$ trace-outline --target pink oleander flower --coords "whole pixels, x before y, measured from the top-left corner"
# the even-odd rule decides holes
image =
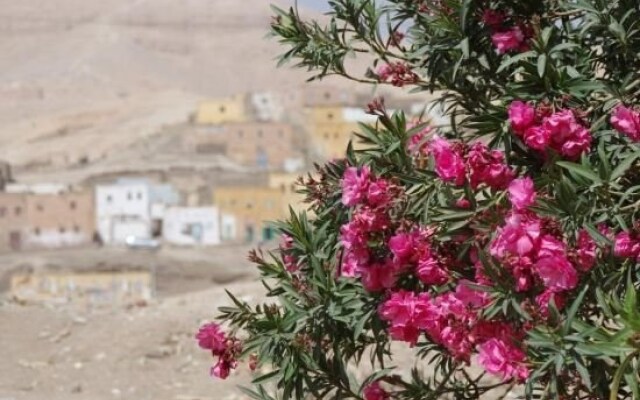
[[[578,268],[583,271],[589,271],[595,265],[597,257],[596,253],[597,247],[596,243],[585,229],[579,230],[576,246],[576,259]]]
[[[615,108],[611,116],[611,125],[618,131],[626,135],[634,141],[640,141],[640,112],[634,110],[623,105],[620,105]]]
[[[512,169],[504,162],[504,153],[497,150],[491,150],[484,144],[480,142],[476,142],[470,148],[466,159],[470,169],[470,183],[472,188],[476,188],[479,184],[484,183],[488,186],[495,189],[501,189],[507,186],[509,182],[513,179],[514,174]]]
[[[520,210],[524,209],[535,203],[536,195],[534,184],[532,179],[528,177],[513,180],[508,187],[508,191],[509,199],[515,209]]]
[[[397,263],[402,264],[411,261],[415,254],[416,250],[416,245],[415,234],[411,233],[398,233],[390,238],[388,242],[388,246],[394,257]]]
[[[363,286],[368,292],[380,292],[386,289],[390,289],[395,286],[397,278],[397,271],[392,262],[387,262],[383,263],[375,263],[369,266],[364,266],[359,269]]]
[[[341,243],[345,249],[352,250],[356,251],[361,248],[366,248],[368,239],[367,232],[363,229],[363,225],[357,221],[354,220],[347,223],[340,228],[340,237]]]
[[[357,210],[351,222],[355,224],[359,227],[359,231],[366,233],[384,231],[390,223],[388,214],[379,208],[374,209],[366,206]]]
[[[550,135],[550,141],[549,146],[564,156],[573,159],[577,158],[583,153],[589,150],[592,138],[590,132],[576,120],[574,113],[570,110],[564,110],[551,115],[543,120],[543,128],[549,131]]]
[[[215,355],[221,355],[228,349],[226,344],[227,338],[220,325],[216,323],[208,323],[200,327],[200,328],[195,337],[198,341],[198,345],[203,349],[210,350]]]
[[[545,317],[548,317],[549,313],[549,305],[552,299],[557,310],[562,310],[565,305],[565,299],[562,294],[549,289],[547,289],[535,298],[536,303],[539,307],[540,314]]]
[[[431,309],[430,321],[426,328],[427,335],[435,342],[440,344],[446,348],[452,356],[459,360],[469,361],[475,342],[471,331],[477,320],[477,312],[470,309],[469,305],[459,299],[455,293],[451,292],[447,292],[434,298],[431,303]]]
[[[618,257],[625,258],[629,258],[638,259],[640,256],[640,240],[635,236],[627,232],[620,232],[615,236],[614,247],[614,255]]]
[[[367,253],[366,257],[359,257],[355,254],[351,252],[346,252],[343,256],[342,262],[340,270],[340,275],[344,277],[351,278],[358,276],[364,262],[369,258]]]
[[[576,288],[578,281],[578,276],[576,271],[572,265],[565,256],[553,255],[554,256],[545,257],[538,259],[534,267],[538,275],[542,280],[546,288],[556,291],[570,290]]]
[[[509,256],[528,257],[534,256],[537,252],[541,237],[541,227],[539,221],[517,213],[512,213],[506,218],[506,222],[504,226],[498,229],[496,236],[490,246],[490,254],[495,257],[502,259]]]
[[[416,269],[416,274],[420,281],[428,285],[441,285],[445,283],[449,280],[449,275],[447,271],[436,258],[428,252],[426,254],[422,255],[418,262]]]
[[[386,180],[382,179],[377,179],[369,184],[366,196],[367,202],[369,205],[379,207],[385,207],[390,203],[391,199],[391,186]]]
[[[513,379],[519,382],[524,381],[529,375],[529,371],[525,364],[526,358],[525,353],[519,348],[507,341],[502,339],[492,338],[478,346],[478,360],[485,370],[492,374],[499,376],[505,380],[509,380]]]
[[[534,149],[539,151],[543,151],[547,149],[551,140],[551,131],[542,126],[532,126],[525,130],[523,135],[523,139],[526,145]]]
[[[418,132],[412,135],[409,139],[407,145],[407,149],[411,154],[415,155],[420,154],[424,154],[428,153],[428,143],[427,139],[429,135],[433,132],[433,127],[429,126],[426,126]],[[407,130],[413,129],[419,122],[408,123]]]
[[[226,379],[229,375],[231,369],[235,367],[231,362],[227,361],[222,358],[220,358],[216,364],[212,367],[210,373],[212,377],[216,377],[222,379]]]
[[[359,169],[355,167],[350,167],[345,170],[341,183],[342,189],[342,201],[345,206],[353,206],[361,202],[367,194],[368,187],[370,182],[370,169],[366,166]]]
[[[464,198],[461,198],[456,200],[455,205],[456,207],[464,209],[468,209],[471,208],[471,203],[468,199]]]
[[[460,150],[455,149],[453,145],[448,141],[436,135],[430,143],[430,150],[434,157],[436,172],[441,179],[446,182],[452,182],[457,185],[462,185],[465,180],[465,163]]]
[[[499,54],[504,54],[513,51],[518,51],[522,49],[525,45],[525,36],[521,28],[516,26],[508,30],[503,31],[494,33],[491,38],[495,48]]]
[[[379,382],[375,381],[364,388],[363,392],[364,400],[389,400],[390,398],[389,394],[381,387]]]
[[[497,10],[485,9],[482,15],[482,22],[486,25],[493,29],[497,29],[501,27],[504,22],[505,18],[505,14]]]
[[[533,106],[521,101],[513,101],[508,108],[508,114],[510,123],[512,128],[516,133],[523,134],[528,129],[534,125],[536,117],[536,112]]]
[[[464,279],[459,281],[455,290],[455,297],[464,304],[468,307],[475,308],[480,308],[487,304],[490,300],[490,296],[489,293],[483,291],[472,287],[473,282]]]
[[[426,292],[417,294],[402,290],[392,294],[385,302],[381,304],[378,312],[381,319],[388,322],[390,326],[388,330],[392,339],[407,342],[413,346],[417,341],[420,333],[424,328],[430,324],[431,313],[430,310],[431,305],[429,296]]]

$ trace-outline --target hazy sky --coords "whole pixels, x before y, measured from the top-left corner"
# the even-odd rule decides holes
[[[300,5],[316,9],[322,11],[326,11],[328,7],[327,5],[327,1],[325,0],[298,0],[298,1]]]

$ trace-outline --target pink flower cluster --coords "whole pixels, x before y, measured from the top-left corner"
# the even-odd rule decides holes
[[[498,54],[503,54],[511,52],[520,52],[528,50],[529,47],[527,42],[531,35],[530,30],[526,28],[524,24],[517,24],[513,26],[505,26],[506,19],[506,15],[498,11],[488,9],[484,11],[482,18],[483,23],[492,31],[491,39]]]
[[[360,168],[350,167],[345,170],[342,181],[342,203],[355,209],[350,221],[341,227],[340,234],[341,243],[345,249],[341,265],[341,275],[348,277],[362,275],[365,288],[370,291],[379,291],[392,286],[395,282],[396,271],[386,261],[378,262],[372,261],[371,253],[368,244],[370,238],[389,228],[390,222],[388,211],[397,188],[384,179],[376,179],[371,173],[367,166]]]
[[[280,250],[283,260],[284,266],[288,272],[294,272],[299,269],[298,262],[297,258],[290,252],[293,247],[293,238],[286,234],[282,234],[282,242],[280,245]]]
[[[428,148],[429,144],[427,140],[428,136],[432,134],[433,130],[432,126],[426,126],[410,137],[407,144],[407,149],[410,154],[415,155],[423,154],[428,152]],[[420,124],[420,121],[408,123],[407,130],[411,130],[416,126]]]
[[[390,398],[389,393],[383,389],[378,381],[376,381],[366,386],[363,391],[364,400],[389,400]]]
[[[618,257],[623,258],[635,259],[640,261],[640,235],[636,233],[632,232],[621,232],[616,235],[614,243],[614,255]]]
[[[514,177],[514,172],[505,162],[504,152],[497,150],[491,150],[483,143],[477,142],[468,147],[461,143],[451,142],[436,135],[430,143],[429,150],[434,159],[436,172],[443,181],[451,182],[459,186],[464,184],[468,177],[470,184],[474,189],[483,184],[495,189],[504,189]]]
[[[390,82],[393,86],[402,87],[407,84],[417,83],[418,77],[406,63],[398,62],[391,62],[393,63],[384,64],[379,67],[376,74],[380,82]]]
[[[231,369],[237,368],[237,357],[243,349],[240,342],[233,338],[228,338],[221,328],[219,324],[213,323],[208,323],[201,327],[195,337],[199,345],[202,349],[209,350],[214,357],[218,357],[217,363],[210,370],[211,375],[225,380],[229,376]]]
[[[613,112],[611,116],[611,123],[614,128],[621,133],[623,133],[635,142],[640,142],[640,112],[624,106],[625,105],[619,105]]]
[[[432,298],[426,293],[415,293],[401,290],[393,293],[379,308],[380,318],[390,324],[388,330],[392,339],[407,342],[414,346],[417,342],[420,334],[424,333],[432,341],[444,347],[455,358],[468,363],[475,348],[478,352],[480,361],[487,370],[506,379],[525,380],[529,372],[525,364],[526,359],[525,352],[515,344],[522,339],[522,334],[516,334],[517,330],[507,323],[500,321],[488,321],[480,319],[478,311],[490,301],[485,293],[472,289],[468,282],[462,280],[454,292],[447,292]]]
[[[551,149],[569,159],[575,159],[590,149],[592,137],[590,131],[577,120],[572,110],[565,109],[549,115],[539,116],[534,107],[521,101],[513,101],[508,109],[509,121],[514,132],[530,148],[540,151]]]

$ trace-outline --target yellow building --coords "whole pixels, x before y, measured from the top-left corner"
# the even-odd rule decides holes
[[[236,239],[243,241],[250,242],[257,240],[269,240],[275,237],[274,231],[270,223],[279,220],[286,218],[285,207],[285,195],[280,188],[229,186],[215,188],[213,192],[213,204],[219,208],[222,214],[229,214],[236,218]]]
[[[307,209],[307,205],[303,202],[305,197],[304,195],[296,192],[301,188],[296,183],[299,177],[305,174],[293,173],[271,173],[269,175],[268,184],[270,188],[280,190],[283,197],[283,214],[288,216],[289,210],[289,205],[294,211],[299,212]]]
[[[248,120],[247,101],[245,95],[237,95],[232,97],[205,101],[199,104],[195,117],[196,124],[215,125],[234,122],[244,122]]]
[[[376,117],[367,114],[362,110],[355,108],[351,108],[328,106],[316,107],[307,109],[307,124],[310,136],[312,149],[317,155],[326,159],[343,158],[345,154],[349,141],[353,139],[354,146],[358,145],[353,132],[360,132],[359,122],[368,123],[375,123]]]

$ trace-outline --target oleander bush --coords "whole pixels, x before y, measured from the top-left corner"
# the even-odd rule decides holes
[[[380,98],[366,106],[378,123],[360,126],[358,152],[349,145],[344,159],[327,163],[300,183],[310,212],[295,214],[278,225],[284,237],[279,249],[269,253],[253,252],[250,256],[260,270],[268,301],[254,307],[231,296],[234,306],[220,309],[220,322],[203,325],[196,338],[215,358],[212,374],[224,379],[243,357],[256,372],[254,387],[241,389],[253,399],[476,399],[495,387],[521,384],[526,399],[640,399],[640,310],[636,293],[640,280],[640,3],[636,0],[329,0],[331,11],[325,23],[303,20],[295,9],[276,9],[271,29],[285,49],[280,61],[310,70],[313,80],[335,75],[367,84],[390,85],[437,98],[451,123],[436,127],[423,120],[408,120],[402,112],[389,113]],[[373,61],[370,70],[360,76],[344,67],[351,56]],[[392,340],[413,348],[414,360],[393,358]],[[352,373],[351,365],[375,372],[364,378]],[[480,365],[482,375],[469,373],[469,364]]]

